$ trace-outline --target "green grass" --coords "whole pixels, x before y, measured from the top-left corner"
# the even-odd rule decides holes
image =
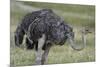
[[[17,3],[21,3],[25,5],[31,6],[35,11],[36,9],[34,8],[40,9],[44,8],[48,8],[53,9],[54,12],[58,15],[62,17],[65,21],[66,22],[72,26],[73,26],[74,31],[76,36],[75,35],[75,40],[76,40],[78,44],[82,45],[81,43],[79,30],[83,27],[88,26],[92,32],[93,33],[86,35],[88,36],[87,39],[87,46],[84,50],[80,51],[76,51],[72,49],[68,43],[66,41],[65,45],[62,46],[54,45],[51,49],[49,53],[48,59],[48,63],[46,64],[56,64],[71,63],[75,63],[79,62],[77,63],[84,62],[91,62],[95,61],[95,6],[83,5],[85,6],[81,5],[73,5],[67,4],[69,5],[63,4],[57,4],[43,3],[39,3],[35,2],[33,3],[27,2],[29,3],[25,2],[24,3],[22,2],[17,2]],[[13,7],[11,7],[11,22],[10,35],[11,33],[10,40],[10,47],[11,45],[10,52],[10,59],[11,59],[10,61],[11,65],[17,66],[30,65],[34,65],[35,61],[35,59],[34,50],[26,50],[24,41],[22,45],[23,47],[24,48],[19,48],[15,46],[14,39],[14,31],[15,31],[17,26],[21,21],[21,20],[26,13],[28,13],[28,11],[24,10],[23,9],[18,7],[17,5],[16,7],[16,3],[13,2],[11,3],[14,3]]]
[[[91,62],[95,61],[95,47],[94,43],[95,45],[93,34],[89,34],[91,35],[88,35],[87,47],[85,49],[81,51],[77,51],[73,50],[67,42],[66,41],[65,45],[61,46],[56,46],[54,45],[51,49],[49,53],[48,59],[48,63],[46,64],[55,64],[70,63],[75,63],[80,62],[78,63],[83,62]],[[23,48],[14,47],[12,48],[11,49],[11,64],[15,65],[19,65],[17,66],[22,65],[22,66],[25,65],[34,65],[35,61],[34,63],[35,59],[34,50],[26,50],[25,48],[21,49]],[[80,43],[82,42],[79,42],[80,46],[81,44]],[[25,45],[24,43],[23,45]]]

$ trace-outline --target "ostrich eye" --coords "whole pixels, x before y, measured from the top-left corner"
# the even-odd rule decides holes
[[[88,31],[90,30],[86,30],[84,31]]]

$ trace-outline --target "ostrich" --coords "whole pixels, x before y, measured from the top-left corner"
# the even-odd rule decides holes
[[[85,29],[86,30],[82,30],[82,38],[83,42],[84,42],[82,47],[78,47],[77,49],[75,42],[74,41],[74,34],[73,29],[70,25],[66,24],[64,20],[62,19],[57,15],[50,9],[41,9],[43,10],[35,11],[26,15],[22,21],[21,24],[19,24],[15,32],[15,45],[20,47],[20,43],[21,45],[23,40],[24,35],[28,36],[26,38],[26,45],[27,49],[33,49],[33,48],[35,49],[35,53],[36,59],[35,61],[37,65],[43,64],[47,61],[47,57],[50,49],[52,46],[52,45],[56,44],[57,45],[62,45],[67,41],[65,40],[69,40],[71,47],[76,50],[81,50],[85,47],[86,43],[86,34],[89,33],[89,30]]]

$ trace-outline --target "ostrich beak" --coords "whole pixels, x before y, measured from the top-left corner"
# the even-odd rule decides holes
[[[92,31],[91,31],[87,29],[87,30],[84,31],[87,33],[92,33]]]

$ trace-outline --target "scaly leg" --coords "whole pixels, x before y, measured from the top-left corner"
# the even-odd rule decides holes
[[[47,62],[48,56],[49,51],[52,45],[53,44],[47,43],[49,44],[46,44],[44,52],[42,56],[42,61],[41,59],[42,64],[45,64]]]
[[[41,38],[38,39],[38,48],[35,52],[36,58],[36,65],[41,65],[43,63],[41,63],[43,51],[42,52],[42,48],[45,42],[45,35],[43,34]]]

